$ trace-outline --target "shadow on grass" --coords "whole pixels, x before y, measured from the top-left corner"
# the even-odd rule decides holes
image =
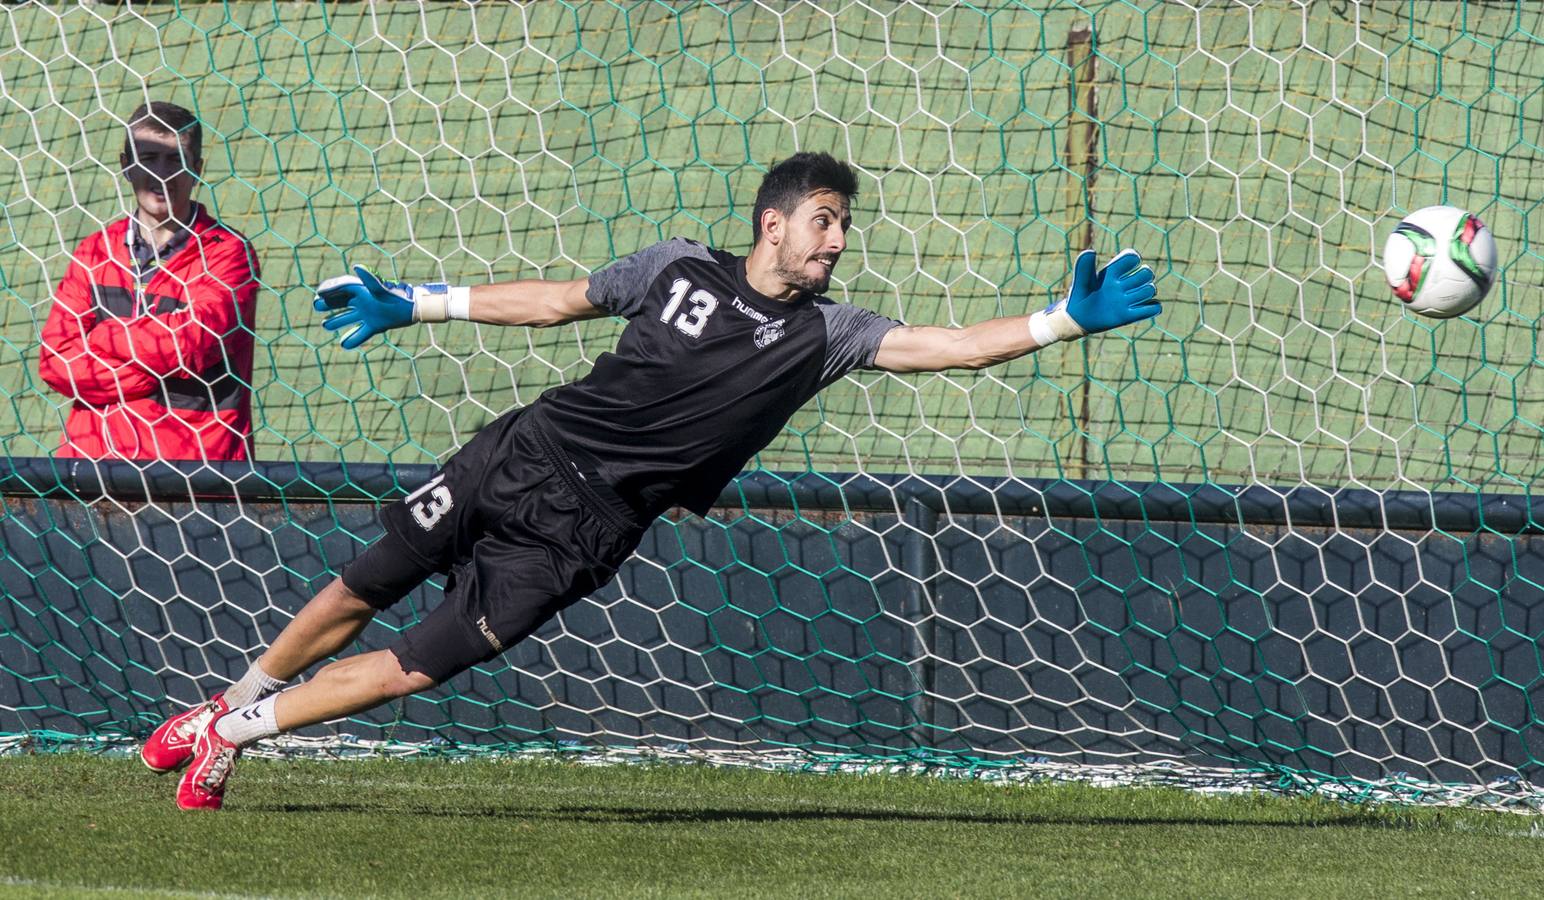
[[[978,825],[1121,826],[1185,826],[1231,828],[1250,826],[1287,829],[1337,827],[1398,827],[1388,817],[1372,811],[1347,809],[1300,821],[1252,819],[1245,815],[1190,816],[1144,815],[1125,816],[1045,814],[999,815],[834,809],[808,810],[704,809],[689,810],[636,807],[565,806],[561,807],[474,807],[452,808],[344,802],[243,803],[242,812],[314,814],[339,813],[379,814],[384,812],[429,818],[565,822],[627,825],[808,822],[814,821],[849,822],[945,823]]]

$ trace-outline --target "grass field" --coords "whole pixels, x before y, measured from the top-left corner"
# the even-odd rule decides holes
[[[1534,820],[1509,814],[1342,806],[1325,800],[1260,796],[1210,797],[1173,789],[1108,789],[1077,785],[1004,785],[913,777],[800,775],[677,765],[589,767],[553,762],[374,761],[341,763],[243,760],[224,812],[181,814],[172,803],[173,786],[130,759],[56,755],[0,759],[0,896],[52,897],[145,896],[880,896],[1526,896],[1544,893],[1544,864]]]

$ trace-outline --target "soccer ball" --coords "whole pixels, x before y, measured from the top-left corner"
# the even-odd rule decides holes
[[[1383,269],[1394,295],[1416,313],[1433,318],[1448,318],[1461,315],[1472,308],[1485,296],[1495,279],[1497,263],[1497,248],[1492,234],[1479,218],[1457,207],[1433,206],[1417,210],[1402,220],[1386,241],[1383,257]]]

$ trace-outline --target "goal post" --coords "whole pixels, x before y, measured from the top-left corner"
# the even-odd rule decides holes
[[[616,582],[501,658],[428,695],[326,730],[380,747],[484,749],[560,743],[817,763],[956,765],[1028,772],[1215,770],[1305,787],[1538,805],[1544,577],[1532,491],[1544,418],[1535,350],[1542,261],[1533,241],[1544,116],[1544,12],[1524,3],[1466,3],[1439,17],[1407,4],[1110,3],[1009,3],[94,4],[0,8],[0,181],[6,182],[0,265],[0,541],[0,746],[141,736],[165,711],[215,691],[375,534],[377,506],[410,491],[486,422],[585,372],[621,331],[613,319],[537,331],[448,324],[398,331],[359,354],[340,351],[310,309],[314,284],[356,262],[414,281],[578,276],[662,238],[679,235],[744,252],[755,189],[771,162],[798,150],[831,150],[860,173],[854,228],[831,294],[914,324],[959,324],[1037,309],[1064,292],[1077,251],[1135,248],[1154,266],[1166,312],[1154,322],[974,373],[849,375],[798,413],[707,518],[663,517]],[[148,98],[182,103],[202,119],[206,162],[198,200],[252,241],[262,265],[252,382],[256,462],[246,465],[55,460],[67,402],[38,379],[39,331],[75,244],[133,204],[117,162],[128,111]],[[1383,237],[1406,211],[1440,202],[1484,218],[1502,248],[1496,289],[1470,316],[1440,323],[1403,312],[1376,266]],[[363,645],[382,646],[439,598],[432,583],[366,630]]]

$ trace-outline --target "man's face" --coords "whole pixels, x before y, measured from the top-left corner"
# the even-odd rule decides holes
[[[121,154],[121,162],[125,176],[132,186],[140,209],[153,220],[163,222],[176,218],[180,224],[186,224],[193,190],[202,167],[202,160],[192,159],[180,137],[146,128],[135,128],[130,136],[134,152]]]
[[[846,247],[846,232],[851,223],[848,201],[844,195],[831,191],[818,191],[805,198],[793,213],[784,218],[773,273],[786,283],[806,292],[821,294],[828,288],[832,272]]]

